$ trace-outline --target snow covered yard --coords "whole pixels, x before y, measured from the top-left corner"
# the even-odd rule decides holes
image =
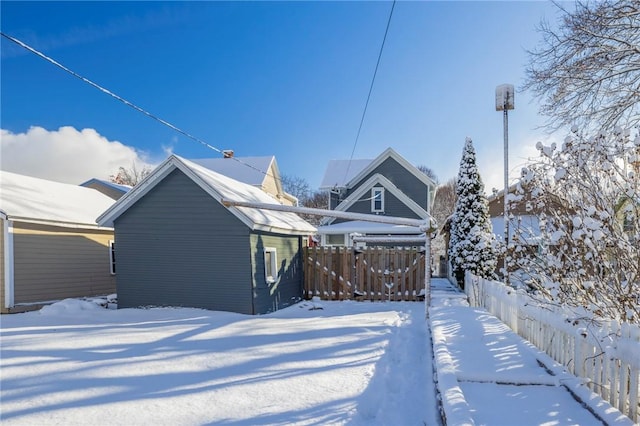
[[[3,424],[136,424],[196,425],[203,424],[296,424],[407,425],[438,424],[433,389],[431,356],[422,303],[304,302],[272,314],[254,317],[231,313],[169,308],[108,310],[88,302],[66,300],[36,312],[3,316],[1,320],[1,361],[0,418]]]

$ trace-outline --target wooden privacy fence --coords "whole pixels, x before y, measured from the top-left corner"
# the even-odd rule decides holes
[[[566,368],[571,373],[586,380],[588,387],[635,422],[640,422],[640,325],[625,323],[620,324],[615,321],[588,321],[559,306],[544,304],[525,293],[506,286],[499,282],[487,280],[467,273],[465,277],[465,290],[472,306],[480,306],[499,318],[512,329]]]
[[[317,296],[324,300],[371,300],[412,301],[423,300],[425,280],[424,261],[424,252],[417,248],[402,248],[368,247],[355,251],[350,247],[306,247],[304,253],[305,296],[309,298]]]

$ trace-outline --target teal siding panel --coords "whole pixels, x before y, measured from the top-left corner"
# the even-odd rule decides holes
[[[175,170],[115,221],[115,234],[117,273],[116,278],[119,307],[160,306],[179,306],[238,312],[249,314],[253,313],[251,289],[252,285],[249,238],[250,229],[179,170]]]
[[[254,309],[254,313],[259,314],[269,313],[293,304],[301,300],[303,295],[303,271],[301,238],[296,236],[283,236],[265,233],[252,233],[251,237]],[[265,276],[264,251],[265,247],[275,248],[277,252],[277,259],[278,279],[273,283],[267,283]]]

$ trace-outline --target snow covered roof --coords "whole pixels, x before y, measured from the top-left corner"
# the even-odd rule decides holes
[[[388,148],[373,160],[360,159],[356,160],[330,160],[319,189],[345,188],[349,188],[363,179],[371,172],[388,158],[392,158],[406,169],[410,173],[427,185],[435,188],[436,185],[434,181],[411,164],[403,157],[391,148]]]
[[[109,209],[98,218],[98,223],[112,226],[113,221],[154,187],[175,169],[179,169],[206,192],[219,202],[223,199],[237,201],[276,204],[273,198],[260,189],[253,186],[236,180],[198,164],[175,155],[172,155],[159,166],[154,171]],[[246,207],[229,207],[229,211],[232,213],[253,230],[257,230],[296,235],[305,235],[315,233],[317,229],[294,213],[255,209]]]
[[[262,185],[272,165],[275,161],[275,156],[265,156],[263,157],[242,157],[220,158],[213,158],[191,159],[189,161],[241,182],[251,185],[258,186]]]
[[[97,183],[121,192],[124,194],[129,191],[132,187],[128,185],[124,185],[115,183],[105,180],[98,179],[96,178],[92,178],[80,184],[80,186],[87,187],[93,183]]]
[[[364,169],[373,162],[373,159],[366,159],[340,160],[335,159],[329,161],[323,178],[321,182],[320,189],[342,188],[346,187],[348,182],[349,182]]]
[[[71,184],[60,183],[4,171],[0,171],[0,211],[12,220],[42,221],[77,226],[97,226],[96,218],[106,209],[115,204],[113,199],[93,189]]]
[[[361,221],[347,221],[336,224],[324,226],[319,226],[317,229],[318,234],[337,234],[352,233],[352,232],[364,234],[390,234],[394,235],[415,234],[423,234],[419,227],[408,226],[404,225],[398,225]]]

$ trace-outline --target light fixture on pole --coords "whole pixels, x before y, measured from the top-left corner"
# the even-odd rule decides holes
[[[503,270],[505,284],[508,285],[509,281],[507,265],[507,250],[509,239],[509,223],[507,198],[509,185],[508,176],[508,110],[514,110],[514,86],[511,84],[503,84],[496,87],[496,111],[503,111],[504,146],[504,185],[503,198],[504,240],[505,248]]]

